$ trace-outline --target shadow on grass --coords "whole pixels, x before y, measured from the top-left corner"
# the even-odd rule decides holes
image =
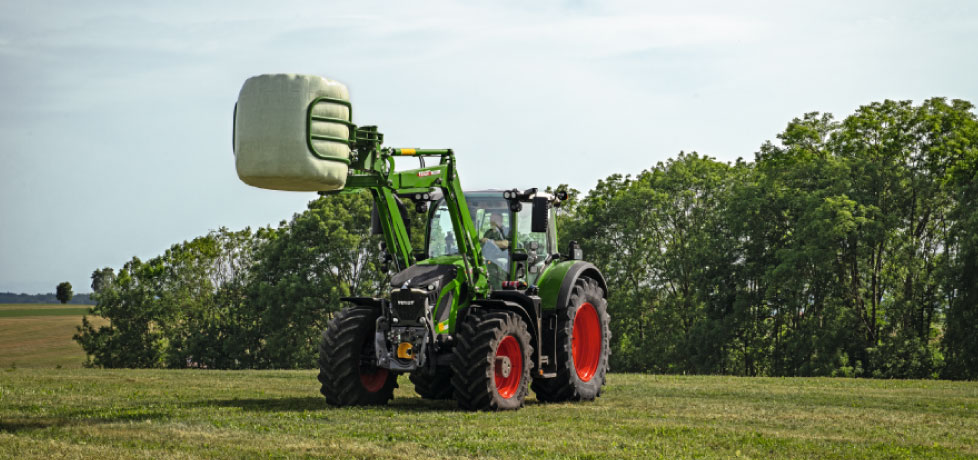
[[[256,412],[288,412],[317,411],[342,409],[328,405],[323,397],[269,397],[267,398],[220,399],[197,401],[186,405],[193,407],[199,407],[203,406],[237,408],[247,411]],[[378,409],[408,412],[457,411],[457,404],[453,401],[433,401],[416,398],[410,399],[394,399],[389,405],[367,406],[361,406],[360,408],[374,408]]]
[[[56,427],[62,427],[105,424],[124,422],[138,422],[150,420],[162,420],[170,418],[170,414],[163,412],[152,412],[148,413],[126,414],[116,416],[98,417],[80,416],[76,414],[66,414],[62,416],[28,417],[6,417],[0,420],[0,433],[13,433],[26,432]]]
[[[246,411],[267,412],[293,412],[302,411],[321,410],[329,407],[323,398],[319,397],[268,397],[270,398],[220,399],[204,400],[188,403],[187,406],[192,407],[218,407],[239,408]]]
[[[288,412],[342,410],[347,408],[338,408],[328,405],[323,397],[270,397],[266,398],[248,398],[201,400],[186,405],[190,407],[220,407],[237,408],[252,412]],[[400,412],[467,412],[460,409],[454,400],[428,400],[417,397],[412,398],[395,398],[388,405],[365,406],[356,407],[358,409],[371,408],[381,410]],[[525,406],[530,407],[542,404],[535,400],[527,400]]]
[[[70,421],[69,419],[55,418],[13,418],[0,420],[0,433],[17,433],[23,431],[29,431],[43,429],[51,427],[58,427],[67,425]]]
[[[457,403],[453,400],[429,400],[418,397],[414,398],[409,398],[395,399],[385,408],[393,410],[405,412],[439,412],[462,411],[458,407]]]

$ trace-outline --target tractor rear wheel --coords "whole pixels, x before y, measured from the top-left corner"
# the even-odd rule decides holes
[[[557,324],[557,377],[548,379],[535,379],[531,385],[539,401],[552,402],[574,400],[592,400],[599,396],[605,380],[610,352],[609,344],[610,340],[609,318],[604,292],[595,280],[588,278],[582,278],[577,280],[566,305],[558,311]]]
[[[528,392],[531,366],[532,346],[526,324],[514,313],[502,311],[483,311],[477,310],[469,313],[457,332],[452,367],[451,384],[454,390],[454,396],[461,408],[471,410],[488,410],[493,411],[518,409],[522,406]]]
[[[319,349],[319,363],[320,370],[318,378],[322,385],[320,390],[328,403],[334,406],[377,405],[386,404],[393,396],[393,390],[396,385],[396,375],[388,370],[377,367],[374,346],[374,335],[378,314],[373,308],[355,306],[342,310],[334,315],[323,334]]]
[[[453,389],[451,385],[451,381],[452,373],[450,367],[437,367],[433,374],[419,370],[411,373],[409,378],[415,386],[415,392],[425,399],[440,400],[452,399],[453,395]]]

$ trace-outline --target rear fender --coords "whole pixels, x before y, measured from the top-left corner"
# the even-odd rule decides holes
[[[594,279],[599,285],[607,299],[608,291],[605,279],[599,270],[592,263],[574,260],[565,260],[557,263],[547,269],[542,275],[538,285],[542,309],[551,311],[566,305],[568,299],[572,292],[577,280],[583,277]]]

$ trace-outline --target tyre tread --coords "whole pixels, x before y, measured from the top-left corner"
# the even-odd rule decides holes
[[[360,351],[357,341],[364,340],[360,334],[368,333],[367,340],[373,340],[374,323],[377,317],[376,311],[370,307],[354,306],[338,311],[329,322],[320,342],[318,363],[319,371],[317,378],[321,384],[320,392],[325,398],[328,404],[339,407],[365,405],[383,405],[393,398],[393,390],[396,385],[396,376],[393,372],[389,373],[387,380],[382,388],[375,393],[367,392],[362,386],[359,375]]]
[[[453,351],[451,385],[454,396],[461,409],[493,411],[515,409],[522,406],[529,389],[532,349],[530,338],[526,325],[515,313],[503,311],[489,311],[478,309],[469,313],[456,334],[456,345]],[[494,351],[504,336],[513,335],[520,343],[523,354],[523,378],[517,392],[510,398],[504,399],[499,396],[495,387],[494,376]]]

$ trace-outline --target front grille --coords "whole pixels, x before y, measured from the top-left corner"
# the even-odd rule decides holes
[[[426,313],[426,302],[428,298],[428,293],[424,291],[416,289],[400,289],[391,292],[391,313],[400,321],[416,321]]]

